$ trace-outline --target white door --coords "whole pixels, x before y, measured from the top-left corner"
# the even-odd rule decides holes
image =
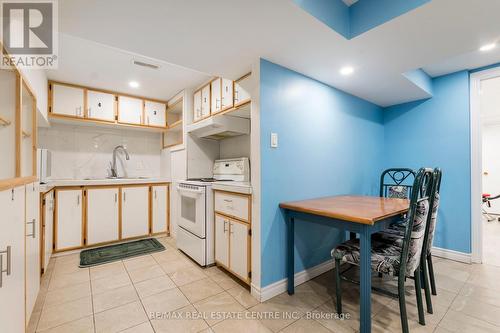
[[[0,326],[2,332],[25,332],[25,304],[24,300],[25,294],[25,228],[24,224],[25,210],[25,187],[21,186],[11,190],[7,190],[0,192],[0,209],[2,213],[2,218],[0,218],[0,261],[1,265],[0,270]]]
[[[87,94],[87,108],[88,106],[87,114],[88,118],[113,122],[115,121],[115,95],[96,91],[89,90]]]
[[[122,187],[122,239],[149,235],[149,187],[146,186],[142,187]]]
[[[206,196],[205,198],[206,190],[204,186],[196,186],[188,184],[179,184],[177,188],[180,196],[180,218],[177,224],[181,227],[200,238],[205,238],[206,232]]]
[[[250,90],[251,76],[248,76],[238,81],[235,81],[234,85],[234,105],[237,106],[242,104],[251,100]]]
[[[56,249],[60,250],[78,247],[82,247],[82,207],[83,201],[82,190],[56,190],[56,205],[57,207],[55,224],[56,230]]]
[[[118,218],[119,212],[118,198],[119,192],[118,188],[87,189],[87,244],[90,245],[102,243],[104,242],[115,241],[119,239],[119,222]]]
[[[201,89],[201,117],[204,118],[210,116],[210,106],[211,108],[210,101],[210,96],[211,90],[210,85],[207,85]]]
[[[153,186],[152,189],[152,233],[163,233],[167,232],[167,217],[169,213],[168,210],[168,186],[163,185],[161,186]]]
[[[40,284],[40,231],[39,218],[40,206],[39,183],[33,183],[25,186],[26,196],[26,269],[26,319],[29,320],[34,307],[39,290]]]
[[[166,104],[149,101],[145,101],[145,111],[146,119],[145,124],[149,126],[166,127]]]
[[[248,267],[249,241],[249,228],[247,224],[238,222],[231,220],[230,222],[229,231],[230,235],[229,244],[230,262],[229,266],[231,270],[236,274],[240,276],[243,280],[247,280],[249,271]]]
[[[143,124],[143,100],[124,96],[119,96],[118,101],[118,122],[128,124],[139,124],[137,125]]]
[[[195,122],[201,119],[202,117],[201,111],[202,101],[202,91],[200,90],[196,92],[195,91],[193,98],[193,121]]]
[[[233,81],[228,79],[222,79],[222,89],[221,110],[225,110],[233,107],[234,100],[233,97]]]
[[[229,223],[230,223],[229,219],[217,214],[215,216],[215,260],[229,269]]]
[[[221,111],[221,91],[222,85],[221,80],[222,79],[218,78],[211,82],[211,113],[213,114]]]
[[[63,85],[56,84],[52,84],[52,113],[54,114],[84,118],[83,106],[84,104],[84,89],[80,88]]]
[[[44,228],[45,232],[44,237],[44,272],[47,269],[52,252],[53,248],[53,235],[54,201],[54,191],[49,192],[51,193],[46,194],[44,198],[45,202],[44,215]]]

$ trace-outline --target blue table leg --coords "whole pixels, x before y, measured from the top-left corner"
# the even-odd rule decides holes
[[[362,232],[360,234],[360,333],[367,333],[371,332],[371,234],[369,226],[363,226]]]
[[[294,294],[294,218],[289,216],[287,223],[287,278],[288,287],[287,287],[289,296]]]

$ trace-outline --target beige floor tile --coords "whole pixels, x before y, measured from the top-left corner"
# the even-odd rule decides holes
[[[440,326],[439,326],[437,327],[436,328],[433,333],[452,333],[454,332],[447,329]],[[462,332],[464,331],[459,331]]]
[[[80,253],[75,253],[73,254],[61,255],[54,258],[55,259],[55,264],[63,264],[72,263],[78,265],[80,261]]]
[[[313,319],[317,321],[325,327],[334,332],[343,333],[348,333],[357,332],[359,329],[359,306],[348,303],[343,303],[343,315],[341,316],[336,315],[336,307],[333,301],[329,301],[314,309],[310,314],[306,312],[306,319]]]
[[[126,269],[129,271],[135,270],[147,267],[156,265],[157,263],[154,258],[150,255],[146,255],[142,256],[136,257],[130,259],[124,260],[123,263],[124,264]]]
[[[247,309],[260,303],[256,298],[252,296],[249,290],[241,286],[238,286],[227,290],[227,292],[235,298],[243,307],[247,308]]]
[[[37,332],[50,333],[94,333],[94,325],[93,316],[88,316],[62,325],[54,328],[42,331]]]
[[[226,290],[239,286],[239,283],[237,282],[231,277],[226,273],[222,272],[218,273],[209,276],[209,277],[216,282],[219,286],[225,290]]]
[[[457,296],[451,306],[451,309],[476,318],[482,320],[483,320],[495,325],[500,326],[500,307],[493,306],[487,303],[482,302],[475,299],[469,298],[462,296]]]
[[[39,323],[37,329],[40,330],[44,330],[62,325],[63,324],[74,321],[87,316],[92,315],[92,306],[91,297],[87,297],[81,299],[57,305],[49,307],[45,307],[42,311]]]
[[[244,320],[236,319],[227,319],[213,326],[212,329],[215,333],[232,333],[236,332],[241,333],[271,333],[272,331],[268,328],[261,322],[258,320],[248,319]]]
[[[36,328],[41,315],[41,311],[33,311],[30,317],[29,322],[26,328],[26,333],[34,333],[36,332]]]
[[[169,275],[177,271],[184,269],[195,267],[193,263],[189,260],[185,258],[179,257],[175,259],[170,261],[164,262],[159,262],[160,265],[165,273]]]
[[[98,313],[106,310],[136,301],[139,299],[137,293],[135,289],[132,285],[128,285],[120,288],[115,289],[102,293],[93,296],[94,313]]]
[[[213,316],[214,313],[221,312],[225,313],[240,312],[245,312],[245,310],[231,295],[225,292],[219,294],[200,301],[195,303],[194,304],[195,308],[206,317],[205,319],[208,324],[212,326],[221,321],[224,318],[218,318],[217,316]]]
[[[465,284],[465,281],[459,280],[461,279],[456,279],[452,276],[446,275],[444,275],[438,272],[435,272],[436,285],[440,288],[443,289],[453,292],[458,293],[462,288]]]
[[[140,302],[134,302],[99,313],[95,315],[95,333],[112,333],[119,332],[138,325],[148,321],[147,316]]]
[[[79,263],[71,262],[73,261],[67,261],[69,262],[59,263],[54,265],[54,269],[53,274],[57,275],[64,274],[68,274],[77,272],[86,268],[81,268],[79,267]]]
[[[91,296],[90,281],[77,284],[64,288],[54,290],[47,292],[44,303],[46,307],[64,303],[70,301],[76,300],[82,298]]]
[[[159,265],[155,264],[154,266],[145,267],[137,270],[129,271],[129,275],[133,283],[135,283],[155,278],[157,277],[166,275]]]
[[[207,277],[205,273],[200,269],[196,267],[191,267],[193,268],[188,268],[177,271],[171,274],[169,274],[170,278],[172,279],[177,286],[181,286],[203,279]]]
[[[167,251],[157,252],[152,254],[153,259],[154,258],[156,262],[161,263],[165,263],[180,259],[180,254],[178,251],[172,250],[165,250]]]
[[[180,289],[182,292],[188,299],[192,303],[196,302],[217,294],[223,292],[223,289],[218,286],[213,280],[207,278],[200,280],[181,286]]]
[[[204,269],[204,273],[208,276],[212,276],[218,274],[225,273],[220,268],[216,266],[212,266]]]
[[[140,282],[134,284],[138,294],[141,299],[149,296],[157,294],[170,289],[176,288],[175,284],[168,276],[164,275],[156,278]]]
[[[96,266],[90,268],[90,275],[92,280],[96,280],[106,278],[112,278],[117,275],[121,273],[126,272],[125,268],[122,262],[118,261],[119,262],[115,262],[107,264]]]
[[[500,275],[500,267],[489,265],[479,265],[481,266],[475,267],[474,271],[467,283],[476,285],[485,288],[498,291],[496,293],[500,292],[500,284],[498,283],[498,279]]]
[[[157,312],[161,313],[173,311],[184,307],[190,304],[187,299],[178,288],[174,288],[163,292],[143,299],[142,302],[148,314],[148,317],[151,313],[155,313]]]
[[[287,333],[308,333],[312,332],[317,333],[331,333],[331,331],[323,326],[318,322],[313,320],[301,319],[300,319],[284,329],[280,332]]]
[[[500,332],[500,327],[494,325],[476,318],[467,315],[461,312],[457,312],[453,310],[449,310],[439,324],[439,326],[451,332],[466,332],[483,333],[487,333]]]
[[[74,273],[66,274],[56,275],[52,277],[49,286],[49,291],[67,287],[88,281],[90,280],[88,268]]]
[[[458,295],[462,296],[480,301],[486,303],[499,307],[500,307],[500,294],[498,291],[482,287],[474,284],[466,283]],[[439,292],[438,290],[438,296],[441,296]]]
[[[209,327],[207,324],[197,312],[195,308],[191,304],[181,309],[174,311],[175,318],[170,317],[170,318],[165,317],[152,320],[151,322],[153,326],[156,333],[176,333],[180,332],[193,333],[198,332]]]
[[[130,328],[120,332],[121,333],[155,333],[150,323],[149,322],[145,322],[145,323]]]
[[[94,295],[97,294],[118,288],[129,285],[133,285],[127,272],[122,272],[115,275],[111,278],[108,277],[101,279],[91,281],[92,292]]]

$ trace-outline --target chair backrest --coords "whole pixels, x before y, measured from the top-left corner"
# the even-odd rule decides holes
[[[384,171],[381,176],[380,181],[380,196],[382,197],[410,199],[413,185],[415,178],[415,173],[412,169],[406,168],[392,168]]]
[[[440,200],[440,188],[441,184],[442,172],[440,168],[435,168],[433,174],[433,191],[430,198],[430,207],[432,207],[428,216],[426,236],[426,240],[424,242],[424,247],[426,250],[425,255],[430,254],[433,242],[435,231]]]
[[[421,168],[416,175],[413,186],[408,215],[408,221],[406,227],[400,261],[400,275],[404,274],[407,276],[411,276],[420,263],[421,255],[426,236],[428,215],[429,211],[430,197],[434,188],[433,185],[433,170],[429,168]]]

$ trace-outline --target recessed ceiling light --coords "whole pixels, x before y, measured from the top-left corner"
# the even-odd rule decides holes
[[[347,66],[340,69],[340,74],[346,76],[350,75],[354,72],[354,68],[349,66]]]
[[[139,83],[135,81],[130,81],[129,84],[129,86],[133,88],[137,88],[139,87]]]
[[[489,51],[495,48],[496,46],[496,44],[495,43],[492,43],[484,45],[480,48],[480,51],[485,52]]]

